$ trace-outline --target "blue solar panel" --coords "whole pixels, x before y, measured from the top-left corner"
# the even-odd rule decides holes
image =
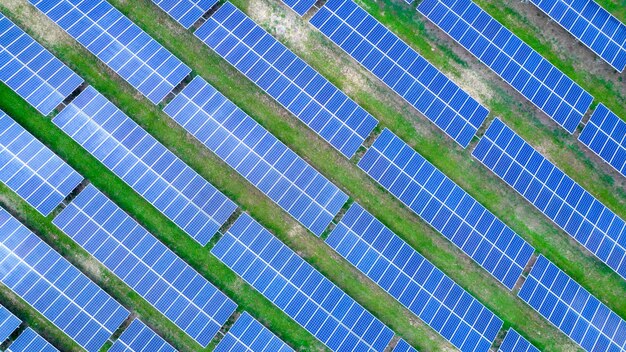
[[[244,312],[237,320],[215,349],[214,352],[293,352],[294,350],[277,337],[270,331],[246,312]]]
[[[20,334],[16,340],[11,343],[6,352],[57,352],[58,350],[29,327]]]
[[[509,289],[513,288],[534,251],[531,246],[444,174],[386,128],[359,162],[358,166],[377,182],[480,265]]]
[[[416,349],[411,346],[405,341],[401,339],[400,339],[398,343],[394,349],[393,352],[418,352]]]
[[[12,291],[19,296],[87,351],[97,351],[129,315],[129,312],[71,264],[2,208],[0,208],[0,254],[2,269],[0,273],[0,281]]]
[[[136,191],[194,239],[202,245],[206,245],[211,238],[226,221],[235,210],[237,206],[172,153],[93,88],[89,87],[59,114],[53,119],[54,123]]]
[[[299,15],[302,16],[307,12],[315,5],[316,1],[317,0],[281,0],[283,3],[289,7]]]
[[[519,293],[519,297],[587,351],[601,352],[606,351],[621,351],[626,350],[626,322],[557,267],[541,255],[534,266]]]
[[[425,0],[418,5],[418,10],[446,33],[458,42],[535,105],[570,133],[573,133],[593,101],[593,97],[548,61],[470,0]]]
[[[6,185],[32,206],[45,216],[54,210],[83,180],[82,176],[75,171],[48,148],[3,112],[0,110],[0,181]]]
[[[161,102],[192,70],[184,64],[114,7],[104,0],[86,0],[82,1],[58,0],[28,0],[35,6],[125,80],[155,104]]]
[[[377,124],[378,121],[312,68],[229,2],[226,2],[195,33],[197,37],[259,86],[305,124],[348,158],[352,157]]]
[[[514,329],[510,328],[507,333],[498,350],[498,352],[541,352],[531,344],[524,338],[520,335]]]
[[[392,339],[393,332],[355,301],[244,212],[214,247],[211,252],[280,309],[333,351],[383,351]]]
[[[318,29],[353,58],[371,72],[432,122],[463,147],[467,146],[488,115],[488,110],[482,106],[386,27],[351,0],[329,0],[309,21]]]
[[[626,123],[602,104],[600,104],[595,110],[579,137],[579,140],[588,147],[601,158],[626,177]]]
[[[5,306],[0,305],[0,345],[18,328],[22,321],[14,315],[4,307]]]
[[[114,343],[108,351],[109,352],[175,352],[176,350],[168,343],[151,329],[138,319],[135,319]]]
[[[348,196],[239,108],[200,77],[196,77],[165,109],[165,112],[212,151],[271,199],[319,237],[348,200]]]
[[[208,345],[214,336],[236,309],[236,304],[227,297],[141,226],[97,189],[91,185],[84,189],[52,222],[117,276],[182,330],[204,347]]]
[[[473,152],[474,156],[566,232],[620,275],[626,279],[626,229],[625,222],[526,142],[500,120],[495,119]]]
[[[77,75],[21,29],[15,25],[0,12],[0,80],[4,83],[44,115],[48,115],[79,86],[83,83],[83,79]]]
[[[564,28],[619,72],[623,71],[626,64],[626,26],[593,0],[531,0],[531,2]]]
[[[151,0],[153,2],[185,28],[188,29],[195,23],[219,1],[216,0]]]
[[[488,351],[503,324],[501,320],[452,280],[355,202],[351,207],[327,239],[326,243],[389,294],[401,303],[428,325],[462,351]]]

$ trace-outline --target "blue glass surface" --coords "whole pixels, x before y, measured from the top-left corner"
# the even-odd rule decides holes
[[[59,351],[42,337],[29,327],[22,332],[15,341],[12,342],[6,351],[7,352],[57,352]]]
[[[601,158],[624,176],[626,176],[626,123],[601,103],[596,108],[587,124],[579,136],[579,140]]]
[[[216,0],[151,0],[153,2],[185,28],[188,29],[195,23],[219,1]]]
[[[214,352],[293,352],[294,350],[286,344],[265,327],[245,311],[237,320],[233,326],[231,327],[215,349]]]
[[[176,352],[176,350],[168,343],[151,329],[138,319],[135,319],[124,331],[118,339],[113,344],[109,349],[108,352]]]
[[[7,309],[4,306],[0,305],[0,345],[18,328],[22,321],[14,315]]]
[[[523,337],[512,328],[510,328],[507,333],[498,350],[498,352],[541,352],[531,344]]]

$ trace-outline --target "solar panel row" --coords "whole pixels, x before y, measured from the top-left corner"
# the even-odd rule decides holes
[[[513,288],[534,251],[531,246],[444,174],[386,128],[368,150],[358,164],[360,168],[403,203],[480,265],[509,289]]]
[[[425,0],[418,5],[418,10],[451,37],[469,51],[525,97],[570,133],[573,133],[593,101],[593,97],[505,27],[470,0]]]
[[[626,177],[626,123],[602,104],[597,107],[579,137],[579,140],[588,147],[601,158]]]
[[[84,81],[25,32],[0,13],[0,80],[44,115],[48,115]]]
[[[13,217],[5,209],[0,208],[0,268],[0,282],[24,300],[87,351],[98,351],[125,319],[129,316],[129,312],[71,264]]]
[[[165,109],[165,112],[212,151],[271,199],[319,237],[348,200],[348,196],[239,108],[200,77],[196,77]]]
[[[626,322],[544,257],[540,255],[519,293],[519,297],[587,351],[601,352],[606,351],[622,351],[626,349]]]
[[[311,24],[317,28],[331,40],[419,111],[432,122],[463,147],[467,146],[488,115],[488,110],[481,105],[386,27],[351,0],[329,0],[310,20]]]
[[[28,328],[20,334],[16,340],[11,343],[6,352],[58,352],[58,350],[42,337],[30,328]]]
[[[593,0],[532,0],[530,1],[546,14],[618,71],[623,71],[626,64],[626,26]]]
[[[0,110],[0,181],[6,185],[37,210],[45,216],[49,215],[83,180],[82,176],[75,171],[48,148],[3,112]]]
[[[289,7],[299,15],[302,16],[306,14],[315,4],[317,0],[281,0],[283,3]]]
[[[89,86],[58,115],[53,119],[54,123],[136,191],[199,243],[205,245],[236,209],[236,205],[216,189],[93,88]]]
[[[416,349],[411,346],[405,341],[402,339],[400,339],[398,343],[394,349],[393,352],[418,352]]]
[[[510,328],[507,333],[498,350],[498,352],[541,352],[531,344],[523,337],[512,328]]]
[[[20,326],[21,320],[14,315],[7,309],[4,306],[0,305],[0,344],[7,340],[12,333]]]
[[[130,84],[156,105],[160,102],[192,71],[190,69],[114,7],[104,0],[86,0],[82,1],[58,0],[28,0],[35,6]]]
[[[333,351],[383,351],[392,339],[393,332],[355,301],[244,212],[214,247],[211,252],[280,309]]]
[[[214,350],[214,352],[293,352],[294,350],[286,344],[265,327],[246,312],[244,312],[237,320],[233,326],[229,330]]]
[[[500,120],[496,119],[487,130],[473,152],[473,156],[513,188],[551,220],[620,275],[626,279],[626,227],[625,222],[525,141]]]
[[[501,327],[503,322],[451,279],[427,260],[359,205],[354,203],[326,240],[327,244],[379,286],[397,300],[438,333],[462,351],[488,351]]]
[[[158,6],[180,24],[187,29],[188,29],[194,24],[217,3],[217,0],[151,0]]]
[[[376,119],[359,106],[336,87],[229,2],[225,2],[195,33],[196,36],[250,79],[310,128],[347,157],[351,158],[378,123]]]
[[[151,329],[138,319],[135,319],[124,331],[109,349],[108,352],[174,352],[177,350],[168,343]]]
[[[236,304],[227,297],[134,220],[92,185],[84,189],[52,222],[111,271],[182,330],[205,348],[236,308]]]

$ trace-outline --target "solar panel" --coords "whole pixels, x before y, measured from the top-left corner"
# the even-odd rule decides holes
[[[244,212],[211,251],[214,255],[285,313],[333,351],[383,351],[392,339],[394,333],[381,322],[283,243]]]
[[[129,315],[128,311],[60,255],[13,217],[5,209],[0,208],[0,265],[3,269],[0,273],[0,282],[24,300],[77,343],[88,351],[97,351]]]
[[[155,207],[193,238],[202,245],[206,245],[211,238],[226,221],[235,210],[237,206],[110,102],[93,88],[89,86],[59,114],[53,119],[53,123],[59,127]]]
[[[519,297],[574,341],[587,351],[601,352],[606,351],[622,351],[626,349],[626,322],[557,267],[544,257],[540,256],[518,294]]]
[[[536,106],[570,133],[573,133],[593,101],[593,97],[528,45],[470,0],[425,0],[418,5],[418,10],[436,25],[475,56]]]
[[[77,75],[21,29],[0,13],[0,80],[44,115],[48,115],[79,86],[83,83],[83,79]]]
[[[379,122],[331,83],[229,2],[225,2],[195,33],[197,37],[231,64],[335,148],[350,159]]]
[[[160,103],[192,70],[184,64],[114,7],[104,0],[86,0],[82,1],[58,0],[28,0],[110,68],[155,104]]]
[[[151,0],[158,6],[180,24],[187,29],[188,29],[194,24],[218,2],[217,0]]]
[[[14,315],[4,307],[5,306],[0,305],[0,345],[11,336],[10,335],[21,325],[21,320]]]
[[[111,271],[182,330],[205,348],[215,335],[236,309],[236,304],[227,297],[163,244],[93,186],[85,188],[52,222]]]
[[[58,350],[33,330],[30,328],[28,328],[20,334],[16,340],[11,343],[6,352],[57,352]]]
[[[416,349],[411,346],[405,341],[401,339],[400,339],[398,343],[394,349],[393,352],[418,352]]]
[[[594,1],[590,0],[575,1],[571,0],[531,0],[531,2],[546,14],[618,71],[622,72],[626,64],[626,26],[616,18]]]
[[[626,279],[626,263],[624,259],[626,251],[626,229],[625,222],[526,142],[500,120],[496,118],[472,153],[475,157],[566,232],[620,275]]]
[[[215,349],[214,352],[293,352],[294,350],[286,344],[245,311],[237,320]]]
[[[506,335],[497,352],[541,352],[531,344],[523,337],[512,328],[510,328],[506,334]]]
[[[403,141],[386,128],[359,162],[358,166],[383,187],[464,252],[509,289],[513,288],[535,249],[494,215]]]
[[[348,196],[316,170],[214,88],[198,76],[165,108],[165,112],[190,133],[282,208],[319,237],[348,200]]]
[[[579,140],[588,147],[602,159],[626,177],[626,123],[600,103],[597,107],[579,137]]]
[[[488,351],[501,327],[503,322],[462,288],[386,227],[358,204],[354,203],[328,237],[326,243],[385,291],[401,303],[429,326],[462,351]]]
[[[0,110],[0,181],[16,193],[39,212],[45,216],[49,215],[83,180],[82,176],[75,171],[66,163],[43,144],[3,112]]]
[[[174,352],[177,350],[168,343],[151,329],[138,319],[135,319],[114,343],[108,351],[109,352]]]
[[[298,15],[303,16],[315,5],[316,1],[317,0],[281,0],[283,3],[289,7],[298,14]]]
[[[465,149],[488,115],[488,110],[481,105],[386,27],[351,0],[329,0],[310,20],[311,24],[382,81]]]

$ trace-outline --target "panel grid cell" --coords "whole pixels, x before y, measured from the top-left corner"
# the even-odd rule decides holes
[[[405,205],[453,243],[509,289],[513,288],[533,253],[534,248],[423,157],[386,128],[359,162],[358,166]]]
[[[43,144],[3,112],[0,110],[0,181],[16,193],[35,209],[45,216],[49,215],[82,181],[83,177]]]
[[[236,205],[105,98],[92,87],[88,87],[77,97],[58,115],[53,119],[54,123],[102,163],[200,244],[205,246],[212,237],[236,209]]]
[[[462,351],[488,351],[502,326],[502,321],[462,288],[355,202],[328,237],[326,243],[354,266],[438,333]]]
[[[188,67],[161,45],[105,0],[85,0],[81,1],[59,0],[28,0],[36,7],[131,85],[155,104],[160,103],[192,70]]]
[[[312,8],[313,8],[315,4],[318,1],[314,0],[281,0],[282,2],[298,14],[298,15],[303,16]]]
[[[310,23],[404,99],[465,149],[488,115],[488,110],[479,103],[372,16],[351,0],[330,0],[311,18]]]
[[[42,337],[29,327],[22,332],[15,341],[12,342],[6,351],[7,352],[58,352],[58,350],[52,345]]]
[[[86,188],[54,219],[53,223],[118,277],[201,346],[206,347],[215,335],[236,309],[236,304],[220,291],[117,206],[98,190],[91,185]]]
[[[626,350],[626,322],[577,283],[555,265],[541,255],[535,264],[518,295],[524,301],[571,339],[587,351],[597,352]]]
[[[112,345],[108,352],[176,352],[176,349],[168,343],[151,329],[138,319],[135,319],[124,331],[118,339]]]
[[[191,27],[219,1],[216,0],[151,0],[155,4],[180,24],[187,29]]]
[[[217,346],[213,352],[293,352],[294,350],[276,336],[268,329],[246,312],[244,312],[237,320]]]
[[[593,101],[593,97],[528,45],[470,0],[425,0],[418,5],[418,11],[426,17],[476,57],[552,119],[570,133],[574,132]]]
[[[211,252],[275,305],[333,351],[345,352],[350,351],[383,351],[392,339],[393,332],[323,275],[244,212],[224,236],[220,239]]]
[[[512,328],[510,328],[507,333],[498,350],[498,352],[540,352],[540,350],[535,347],[523,337]]]
[[[163,110],[186,130],[277,204],[319,237],[348,200],[348,196],[316,170],[214,88],[198,76]]]
[[[623,71],[626,64],[626,26],[597,3],[592,0],[531,0],[532,3],[571,34],[619,72]]]
[[[471,154],[476,158],[562,229],[622,277],[626,279],[626,225],[624,221],[520,137],[500,120],[496,118]]]
[[[0,345],[11,336],[10,335],[21,325],[21,320],[14,315],[7,309],[4,306],[0,305]]]
[[[418,352],[416,349],[411,346],[405,341],[402,339],[400,339],[398,343],[394,349],[393,352]]]
[[[597,107],[579,137],[579,140],[601,158],[624,176],[626,176],[626,123],[602,104]]]
[[[0,282],[25,301],[78,344],[88,351],[98,351],[129,315],[128,311],[60,255],[13,217],[4,209],[0,208],[0,268]]]
[[[195,33],[197,37],[236,68],[322,138],[347,157],[351,158],[379,122],[331,83],[229,2],[225,2]]]
[[[77,88],[83,83],[83,79],[76,74],[20,28],[13,23],[0,12],[0,80],[44,115],[48,115],[58,106]]]

